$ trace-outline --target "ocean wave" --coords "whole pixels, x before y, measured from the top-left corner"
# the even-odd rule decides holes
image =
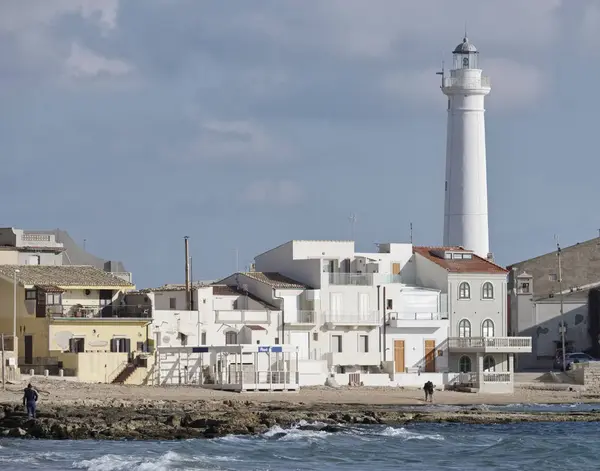
[[[82,469],[90,471],[168,471],[173,470],[176,465],[179,470],[200,470],[205,469],[196,467],[190,468],[182,468],[181,465],[190,464],[190,459],[172,451],[167,451],[166,453],[155,458],[126,456],[109,454],[88,460],[72,463],[73,469]]]
[[[410,431],[404,428],[386,427],[379,434],[380,436],[389,437],[398,437],[402,438],[406,440],[431,440],[442,441],[446,439],[440,434],[427,434]]]

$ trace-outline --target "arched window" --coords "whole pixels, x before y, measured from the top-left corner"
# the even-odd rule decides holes
[[[493,356],[487,355],[489,356],[485,356],[483,362],[483,366],[484,372],[494,372],[495,370],[496,365],[495,360]]]
[[[466,319],[462,319],[459,323],[458,329],[459,333],[459,337],[466,338],[472,337],[471,336],[471,323]]]
[[[490,319],[486,319],[482,324],[482,336],[485,337],[494,337],[495,332],[495,327],[493,321]]]
[[[234,345],[238,343],[238,336],[237,332],[233,331],[229,331],[225,333],[225,344],[228,345]]]
[[[459,286],[459,299],[470,299],[470,285],[466,282],[461,282]]]
[[[492,283],[488,282],[483,283],[482,292],[482,298],[485,299],[493,299],[494,297],[494,289]]]
[[[471,372],[471,358],[467,356],[462,356],[459,360],[459,372],[462,373],[466,373]]]

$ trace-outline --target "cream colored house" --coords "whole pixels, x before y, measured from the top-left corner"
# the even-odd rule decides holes
[[[42,374],[46,369],[51,374],[58,374],[60,369],[67,375],[76,375],[81,381],[100,382],[142,382],[147,366],[147,353],[152,347],[149,334],[152,312],[145,306],[128,306],[122,303],[123,294],[134,289],[133,285],[119,277],[91,266],[0,265],[0,332],[11,334],[16,329],[18,365],[22,371],[34,370],[36,374]],[[13,298],[16,292],[16,326],[14,321]]]

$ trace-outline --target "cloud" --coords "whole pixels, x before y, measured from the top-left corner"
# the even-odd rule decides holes
[[[217,161],[222,163],[239,162],[246,162],[251,164],[259,162],[270,162],[284,160],[290,158],[290,151],[282,141],[269,133],[263,126],[251,121],[242,121],[205,120],[201,122],[196,136],[184,154],[186,160],[199,160]]]
[[[69,76],[75,78],[92,78],[102,76],[120,76],[129,74],[134,68],[128,63],[118,59],[111,59],[104,57],[77,43],[72,43],[71,52],[66,61],[66,69]]]
[[[248,202],[258,204],[265,204],[281,206],[288,206],[298,204],[303,200],[305,195],[303,189],[295,182],[288,180],[282,180],[278,181],[270,180],[260,180],[252,183],[244,189],[240,196],[240,201],[243,203]]]

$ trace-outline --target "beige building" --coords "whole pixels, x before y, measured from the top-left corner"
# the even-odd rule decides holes
[[[10,336],[16,330],[18,367],[23,371],[34,370],[36,374],[42,374],[46,369],[51,374],[57,374],[61,370],[67,375],[78,376],[80,380],[95,382],[121,382],[130,381],[141,382],[147,366],[146,353],[153,347],[148,335],[152,314],[151,310],[143,306],[127,306],[122,301],[123,294],[135,288],[132,284],[120,277],[91,266],[0,265],[0,331]]]

